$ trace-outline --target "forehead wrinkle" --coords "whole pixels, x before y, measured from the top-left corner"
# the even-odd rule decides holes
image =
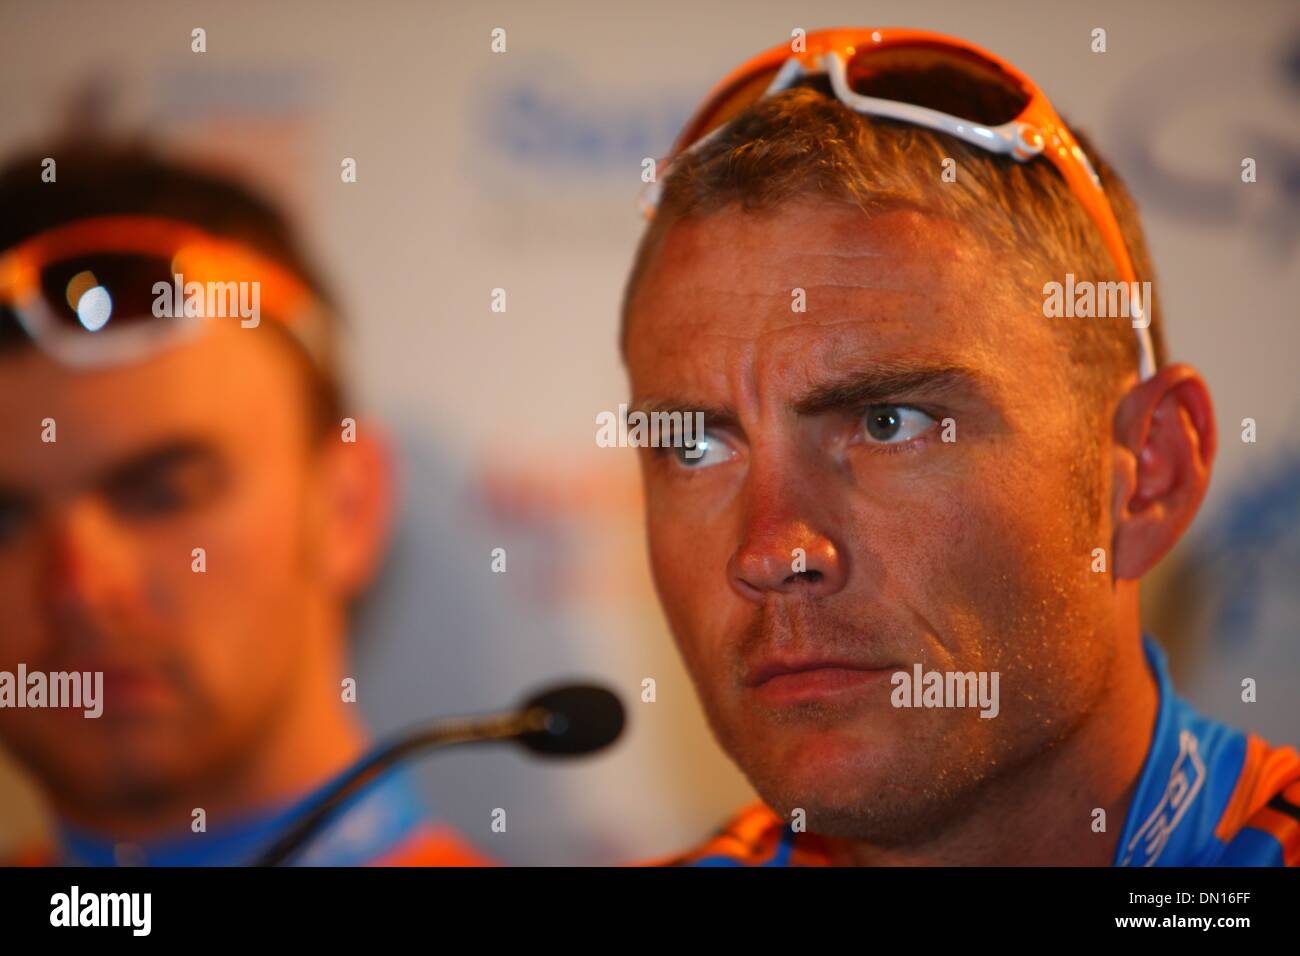
[[[831,250],[806,250],[782,256],[780,262],[794,269],[806,268],[841,269],[847,264],[851,266],[864,262],[864,271],[869,275],[888,274],[892,271],[885,266],[890,263],[896,263],[900,266],[931,266],[936,263],[957,265],[962,257],[952,254],[949,250],[930,247],[895,249],[875,246],[855,251]]]
[[[767,321],[789,316],[791,321],[777,329],[789,326],[823,326],[840,321],[876,322],[889,317],[901,307],[914,308],[919,304],[940,303],[944,296],[944,282],[924,288],[884,286],[864,286],[856,284],[830,284],[804,287],[808,293],[809,307],[807,312],[797,313],[790,310],[788,288],[775,297],[769,293],[737,291],[714,288],[708,302],[700,300],[699,307],[651,309],[641,318],[650,318],[662,324],[653,342],[687,334],[701,336],[713,335],[726,337],[734,335],[716,327],[730,325],[746,317],[736,314],[742,312]],[[844,319],[826,319],[824,315],[842,315],[859,312]],[[752,303],[764,308],[741,307],[741,303]],[[725,306],[716,302],[714,298],[726,298]],[[863,296],[869,301],[853,301]],[[673,336],[662,334],[671,330]]]
[[[811,295],[877,291],[912,297],[932,295],[956,282],[969,255],[927,218],[905,213],[903,221],[923,223],[920,229],[883,231],[879,224],[888,214],[864,222],[860,210],[844,210],[851,215],[836,217],[832,227],[818,230],[840,244],[814,251],[805,248],[782,252],[769,240],[770,232],[755,234],[753,226],[767,217],[748,213],[733,220],[716,217],[673,223],[642,286],[643,293],[654,287],[654,298],[640,303],[670,322],[683,312],[696,313],[706,301],[724,297],[732,303],[767,299],[784,302],[797,286]],[[722,281],[710,263],[714,249],[727,246],[750,253],[734,258]],[[791,210],[797,220],[811,210]],[[678,303],[687,300],[693,308],[681,309]],[[662,282],[665,271],[673,276],[672,282]],[[818,303],[809,302],[810,312]]]
[[[765,261],[749,261],[719,281],[714,271],[693,265],[694,272],[677,278],[662,297],[667,303],[716,297],[734,300],[769,299],[788,301],[794,289],[801,288],[810,298],[816,290],[859,290],[865,292],[891,292],[910,295],[933,295],[935,287],[947,287],[950,274],[949,268],[933,269],[934,262],[951,263],[943,257],[891,256],[886,257],[844,256],[820,257],[808,254],[801,263],[782,259],[777,270]],[[861,263],[865,264],[859,269],[846,268],[846,264]],[[881,267],[884,262],[897,264],[892,268]],[[917,280],[924,280],[924,285],[917,289]]]
[[[902,315],[883,310],[869,316],[843,314],[832,317],[791,315],[787,321],[757,330],[721,328],[716,320],[709,317],[694,318],[678,327],[676,334],[657,336],[648,342],[649,354],[675,363],[677,374],[684,372],[693,381],[719,374],[740,386],[751,402],[762,384],[757,371],[768,368],[779,371],[790,366],[792,349],[796,354],[807,336],[813,336],[811,343],[820,361],[834,361],[841,352],[860,353],[870,348],[884,335],[912,330],[918,318],[914,313]],[[900,344],[888,345],[887,351],[897,352]],[[732,364],[730,371],[722,369],[723,362]],[[732,346],[740,346],[734,355]]]
[[[690,334],[688,339],[678,335],[657,337],[651,345],[653,355],[680,363],[678,371],[687,370],[692,379],[699,378],[693,372],[711,373],[711,369],[699,367],[701,360],[706,366],[714,364],[712,344],[722,345],[719,356],[725,361],[747,364],[750,369],[763,366],[786,367],[789,363],[788,351],[799,348],[801,336],[814,333],[830,337],[813,343],[817,354],[826,362],[843,351],[859,352],[875,343],[843,340],[868,336],[878,338],[890,331],[909,330],[914,323],[914,316],[878,315],[869,316],[846,316],[838,318],[794,318],[778,326],[770,326],[757,332],[719,329],[706,319],[698,321],[699,330]],[[750,391],[759,385],[753,372],[741,375],[738,365],[734,376]],[[733,357],[728,346],[741,346]]]
[[[919,230],[883,229],[881,222],[888,214],[865,220],[858,210],[847,223],[839,223],[828,229],[819,227],[820,232],[834,241],[829,247],[782,252],[775,261],[769,233],[755,233],[750,227],[763,221],[764,217],[750,213],[735,221],[712,218],[674,223],[659,250],[653,271],[671,268],[688,276],[704,272],[708,253],[721,243],[745,252],[730,275],[731,285],[744,284],[752,287],[788,289],[787,281],[774,282],[777,265],[782,278],[799,271],[814,273],[808,277],[815,285],[821,272],[841,272],[845,263],[863,262],[863,272],[873,275],[894,271],[881,267],[886,263],[930,265],[936,262],[955,263],[967,257],[962,247],[928,221]],[[697,290],[732,291],[716,285],[693,283]]]

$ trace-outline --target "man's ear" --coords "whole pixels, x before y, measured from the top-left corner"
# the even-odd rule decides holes
[[[1148,381],[1135,385],[1120,401],[1113,423],[1114,435],[1112,517],[1114,532],[1112,540],[1113,567],[1116,578],[1136,580],[1148,572],[1176,543],[1195,516],[1208,487],[1216,445],[1216,429],[1212,402],[1206,385],[1197,371],[1187,365],[1176,364],[1163,368]]]
[[[364,590],[382,565],[389,541],[397,494],[391,446],[381,431],[373,422],[363,420],[356,423],[353,440],[345,441],[338,437],[324,437],[319,450],[320,501],[323,513],[320,543],[321,567],[327,581],[342,597],[350,599]]]

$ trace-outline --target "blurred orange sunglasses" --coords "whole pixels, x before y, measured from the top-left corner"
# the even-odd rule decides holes
[[[947,133],[984,150],[1027,162],[1041,155],[1053,164],[1100,233],[1123,282],[1136,283],[1135,271],[1115,213],[1089,160],[1041,90],[1014,66],[965,40],[931,32],[900,28],[817,30],[762,52],[727,75],[711,92],[685,126],[643,196],[643,214],[649,219],[658,205],[662,181],[679,158],[709,140],[734,117],[759,100],[793,86],[806,76],[825,76],[838,100],[860,113],[900,121]],[[976,116],[958,116],[935,107],[940,104],[897,98],[911,93],[896,81],[902,74],[939,67],[964,83],[976,84],[987,94],[967,98],[979,104]],[[1155,354],[1149,330],[1139,310],[1148,306],[1135,299],[1131,304],[1139,348],[1139,375],[1143,381],[1155,373]]]
[[[288,269],[238,241],[213,235],[194,225],[166,218],[140,215],[90,217],[50,228],[27,239],[0,254],[0,307],[43,351],[63,364],[88,367],[136,361],[197,332],[205,315],[188,314],[172,291],[186,292],[195,282],[202,291],[217,285],[219,295],[229,295],[228,284],[256,283],[258,309],[286,327],[315,360],[320,361],[318,327],[310,320],[324,313],[323,307],[302,281]],[[173,311],[159,315],[160,293],[167,294]]]

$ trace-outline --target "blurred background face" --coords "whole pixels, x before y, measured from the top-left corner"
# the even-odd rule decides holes
[[[800,806],[819,831],[885,842],[906,839],[978,792],[981,782],[1035,757],[1075,727],[1102,689],[1114,648],[1108,575],[1088,573],[1091,548],[1109,545],[1109,518],[1089,515],[1088,500],[1104,493],[1100,426],[1085,427],[1077,398],[1061,376],[1065,347],[1044,324],[1040,300],[997,284],[1006,267],[946,223],[903,210],[869,218],[853,208],[806,203],[759,215],[729,211],[671,226],[629,312],[627,355],[635,405],[704,410],[709,436],[705,454],[692,460],[676,449],[642,450],[651,562],[661,600],[715,732],[765,800],[783,815]],[[917,664],[927,670],[1000,672],[1000,714],[981,720],[978,709],[893,708],[890,674]],[[807,312],[792,312],[794,289],[806,291]],[[955,424],[955,442],[940,441],[945,418]],[[806,553],[806,573],[795,574],[796,548]]]
[[[104,710],[100,719],[84,719],[80,710],[28,709],[0,713],[0,740],[52,787],[96,805],[141,808],[153,797],[207,774],[219,778],[297,693],[327,601],[312,559],[313,497],[307,401],[288,349],[225,321],[201,338],[127,368],[76,373],[55,365],[33,348],[0,355],[0,583],[0,668],[14,672],[21,661],[31,671],[104,671]],[[42,419],[57,422],[57,442],[41,443]],[[192,571],[195,547],[206,550],[206,573]]]

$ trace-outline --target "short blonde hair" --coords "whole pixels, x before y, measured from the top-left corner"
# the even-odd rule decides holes
[[[662,184],[660,207],[641,240],[624,295],[620,341],[625,345],[627,316],[641,278],[672,222],[734,208],[753,212],[815,197],[853,204],[869,213],[905,205],[952,220],[966,227],[1014,270],[1010,277],[1028,288],[1045,275],[1060,281],[1067,272],[1096,281],[1120,279],[1098,231],[1053,166],[1042,159],[1023,163],[968,145],[944,133],[858,114],[828,93],[823,81],[813,81],[762,100],[735,117],[713,138],[674,163]],[[1059,320],[1077,378],[1109,388],[1138,366],[1136,338],[1128,320]],[[1139,281],[1151,281],[1150,328],[1158,365],[1165,362],[1160,300],[1135,202],[1116,174],[1082,135],[1073,131],[1096,169],[1123,232]],[[954,183],[940,180],[944,159],[955,159],[960,173]]]

